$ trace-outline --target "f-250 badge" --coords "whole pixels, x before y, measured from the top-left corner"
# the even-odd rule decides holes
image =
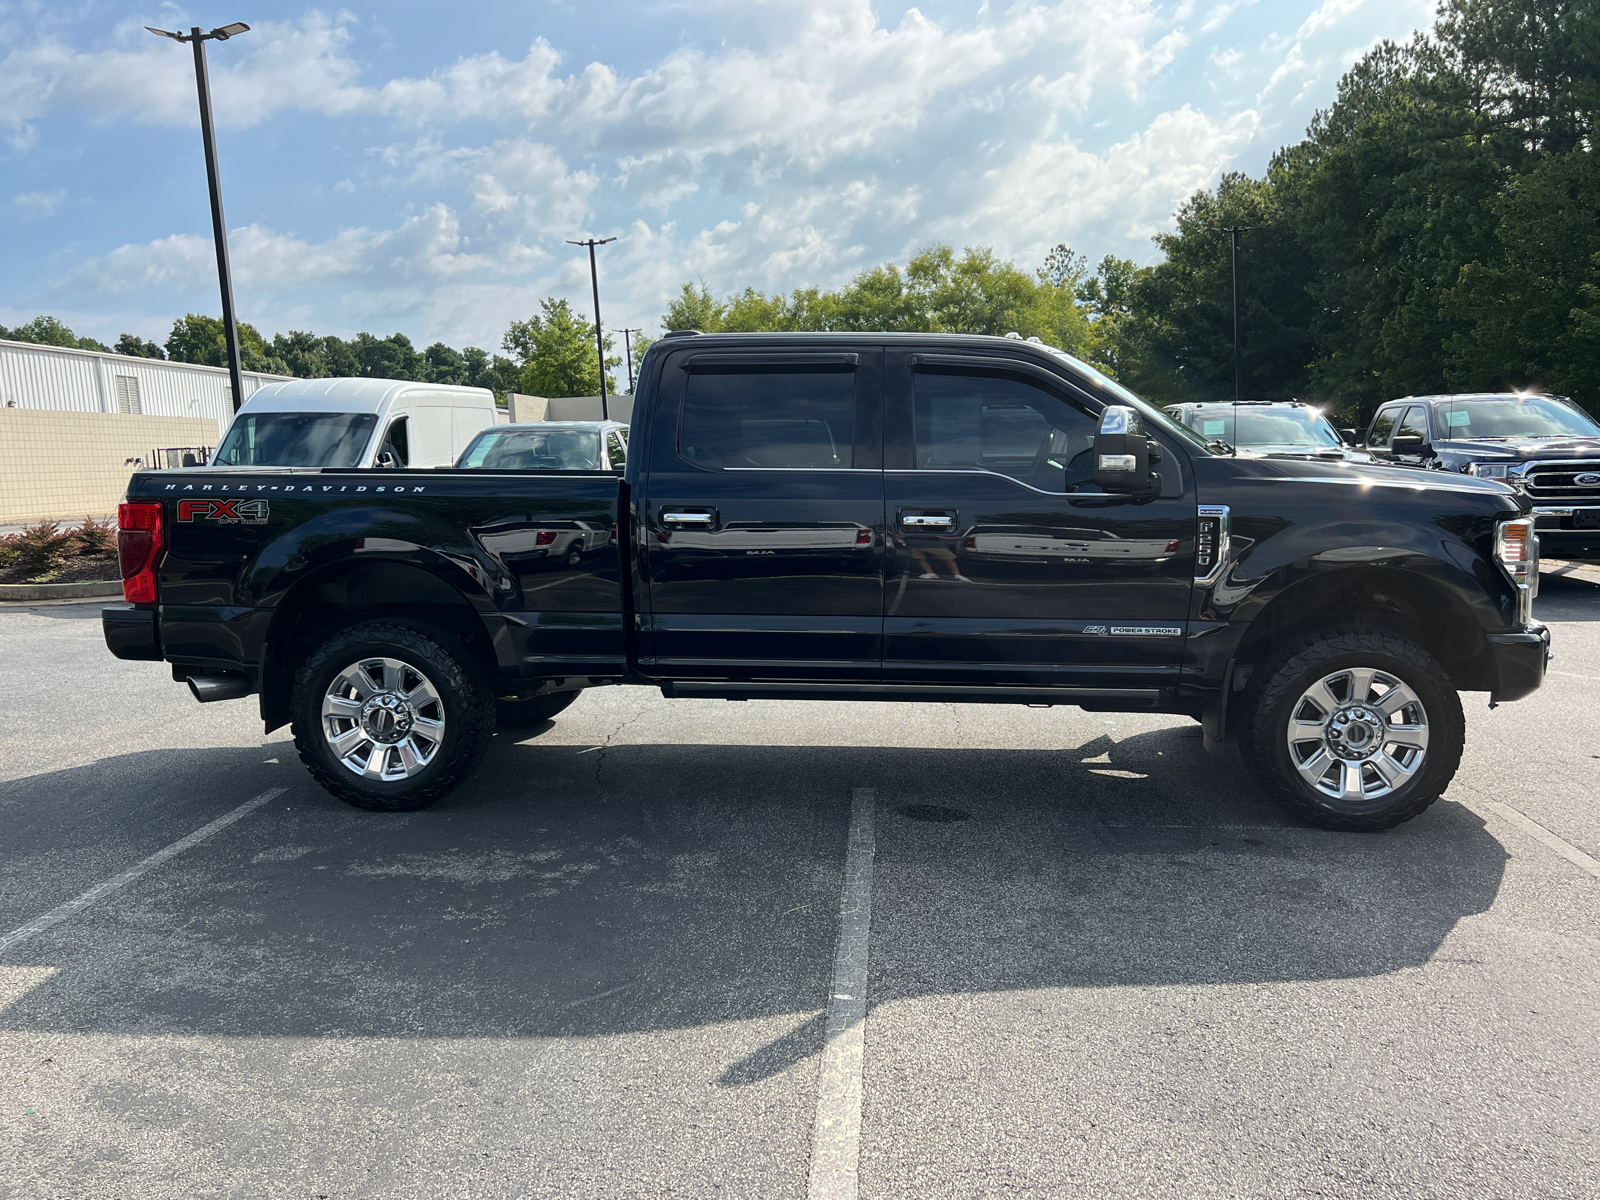
[[[197,519],[202,518],[222,524],[238,524],[255,525],[267,523],[269,513],[269,501],[261,499],[207,498],[188,498],[179,500],[177,519],[179,523],[192,523]]]

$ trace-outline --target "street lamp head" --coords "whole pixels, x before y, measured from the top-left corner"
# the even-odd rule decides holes
[[[164,30],[153,27],[145,27],[149,32],[181,42],[189,40],[185,36],[178,33]]]
[[[208,35],[219,40],[224,40],[250,30],[250,26],[242,22],[236,22],[214,29]]]

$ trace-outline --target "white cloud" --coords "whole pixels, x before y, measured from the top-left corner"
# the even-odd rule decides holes
[[[43,219],[53,216],[56,211],[67,198],[68,194],[65,189],[58,188],[50,191],[39,191],[17,194],[12,201],[19,214],[21,220],[28,221]]]

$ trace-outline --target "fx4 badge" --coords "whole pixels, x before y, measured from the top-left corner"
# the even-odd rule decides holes
[[[224,524],[263,524],[267,522],[269,513],[269,502],[264,499],[193,498],[179,500],[177,518],[179,523],[193,523],[198,517]]]

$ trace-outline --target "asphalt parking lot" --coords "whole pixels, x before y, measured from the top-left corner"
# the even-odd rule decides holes
[[[1557,659],[1543,691],[1495,711],[1468,695],[1468,752],[1447,797],[1418,820],[1383,835],[1333,834],[1295,825],[1255,794],[1240,768],[1205,756],[1191,721],[991,706],[667,702],[643,688],[592,692],[534,736],[502,735],[473,782],[429,811],[383,816],[345,808],[308,781],[284,731],[263,738],[252,700],[198,707],[159,664],[117,663],[104,651],[94,604],[0,610],[0,939],[255,798],[269,797],[205,838],[0,955],[0,1197],[805,1196],[813,1170],[825,1047],[843,905],[860,900],[866,987],[859,1076],[859,1187],[862,1197],[1596,1197],[1600,1187],[1600,582],[1548,576],[1536,609],[1554,630]]]

